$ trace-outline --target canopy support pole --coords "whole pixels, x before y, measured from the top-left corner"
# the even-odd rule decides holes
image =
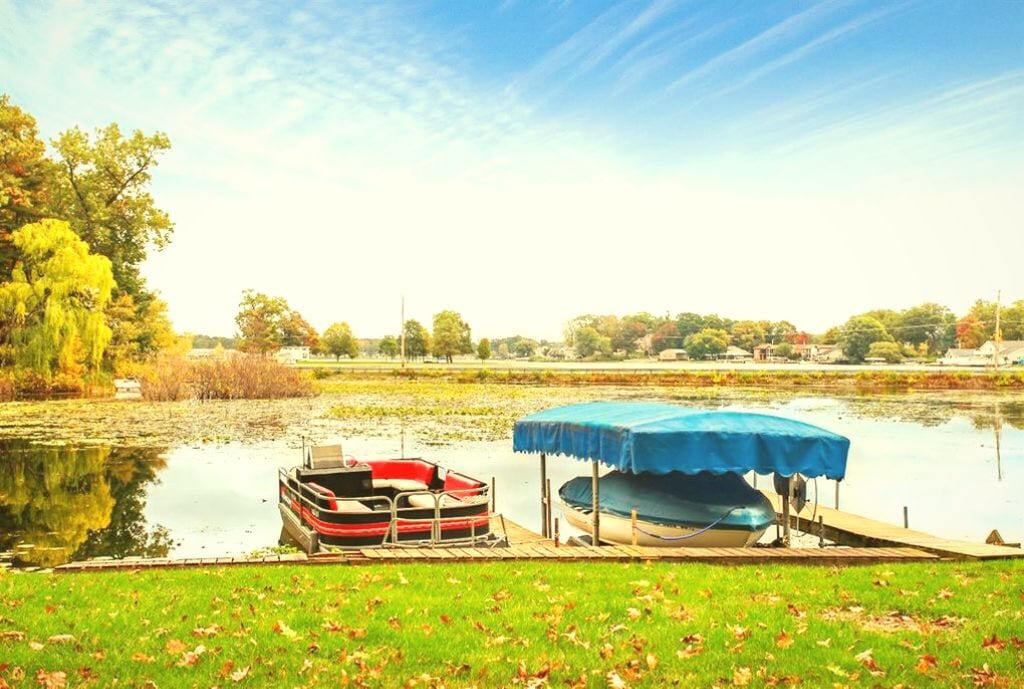
[[[792,491],[792,477],[786,477],[786,493],[783,497],[782,503],[783,511],[783,545],[789,548],[791,544],[790,521],[790,502]]]
[[[546,493],[547,478],[546,465],[546,453],[540,453],[540,472],[541,510],[541,535],[546,538],[549,537],[547,525],[547,515],[548,513],[546,503],[547,496]]]
[[[599,466],[597,461],[592,461],[592,541],[594,546],[600,546],[600,528],[599,505]]]

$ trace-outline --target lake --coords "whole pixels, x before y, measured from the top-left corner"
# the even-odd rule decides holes
[[[261,442],[147,447],[45,445],[18,439],[0,440],[0,551],[13,552],[20,563],[51,566],[75,559],[130,555],[192,557],[243,555],[276,545],[281,530],[276,498],[277,468],[299,463],[302,440],[296,436]],[[881,520],[902,524],[903,506],[909,507],[910,527],[950,538],[980,542],[996,527],[1008,542],[1024,539],[1024,403],[993,396],[974,397],[897,395],[841,398],[798,396],[776,401],[765,395],[735,392],[721,397],[671,395],[660,398],[679,403],[776,413],[815,424],[850,437],[852,444],[846,479],[840,485],[840,508]],[[347,454],[367,458],[405,455],[422,457],[486,481],[495,479],[498,512],[533,529],[540,523],[538,458],[512,454],[509,440],[437,442],[432,434],[357,435],[339,438]],[[575,475],[588,474],[588,466],[566,458],[549,458],[548,471],[554,488]],[[821,479],[807,488],[812,504],[817,490],[822,504],[833,506],[836,484]],[[769,487],[771,478],[760,478],[758,486]]]

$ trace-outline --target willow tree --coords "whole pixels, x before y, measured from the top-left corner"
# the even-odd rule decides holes
[[[88,245],[72,231],[67,222],[55,220],[44,220],[21,227],[11,235],[21,259],[15,264],[10,280],[0,284],[0,336],[16,367],[31,370],[49,379],[55,371],[79,373],[85,368],[97,370],[111,335],[104,313],[115,285],[109,259],[90,253]]]

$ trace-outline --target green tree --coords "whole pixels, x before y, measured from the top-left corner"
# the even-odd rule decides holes
[[[899,322],[892,333],[898,341],[910,343],[915,346],[926,345],[928,354],[935,355],[944,352],[954,343],[956,335],[956,317],[949,308],[933,303],[925,303],[905,310],[901,313]]]
[[[706,328],[687,337],[684,343],[684,347],[690,359],[699,360],[716,356],[725,352],[729,346],[730,336],[725,330],[717,328]]]
[[[145,308],[139,308],[130,294],[124,293],[112,300],[106,311],[106,319],[113,335],[104,355],[115,371],[118,362],[135,362],[145,360],[160,351],[170,349],[178,344],[179,339],[174,332],[167,314],[167,304],[160,299],[155,297],[148,300]]]
[[[169,138],[161,132],[148,136],[137,130],[129,137],[123,136],[117,124],[111,124],[91,137],[77,127],[62,133],[52,143],[57,159],[51,183],[52,203],[50,211],[54,216],[67,220],[94,253],[102,254],[111,260],[113,274],[119,288],[138,300],[145,288],[139,270],[150,246],[163,248],[169,240],[174,227],[168,215],[157,207],[148,189],[159,155],[170,148]]]
[[[339,360],[342,355],[347,356],[351,359],[357,357],[359,353],[359,347],[348,323],[344,322],[337,322],[328,327],[320,338],[324,351]]]
[[[752,351],[754,347],[763,343],[766,341],[766,330],[764,322],[748,321],[738,321],[733,324],[731,332],[732,343],[748,351]]]
[[[487,338],[483,338],[478,342],[477,352],[477,356],[481,361],[485,361],[491,358],[491,351],[490,340]]]
[[[422,324],[415,320],[406,320],[404,325],[405,351],[406,356],[413,358],[427,356],[431,351],[432,345],[430,334]]]
[[[893,338],[889,333],[881,321],[871,316],[861,315],[850,318],[842,328],[838,343],[841,347],[845,356],[851,361],[858,363],[863,362],[871,345],[876,342],[894,342]]]
[[[472,352],[472,348],[470,328],[457,312],[446,310],[433,315],[433,329],[432,350],[434,355],[438,357],[444,357],[449,364],[453,361],[453,356],[457,354],[466,354]]]
[[[678,348],[686,338],[698,332],[706,327],[704,317],[698,314],[691,312],[684,312],[677,315],[675,319],[676,330],[681,339],[676,343],[669,345],[668,348]]]
[[[883,359],[888,363],[900,363],[903,359],[903,355],[900,347],[897,343],[893,342],[875,341],[869,347],[867,353],[866,358],[879,358]]]
[[[787,342],[783,342],[774,346],[774,356],[779,358],[792,359],[794,355],[793,345]]]
[[[12,234],[12,240],[21,258],[14,267],[10,281],[0,284],[0,338],[6,346],[4,351],[13,351],[14,364],[49,378],[56,371],[78,376],[87,368],[97,370],[111,337],[104,315],[114,284],[109,259],[89,253],[88,247],[64,221],[44,220],[24,226]]]
[[[612,351],[611,338],[600,333],[595,327],[589,326],[585,326],[576,331],[574,348],[578,356],[585,358],[589,357],[602,356],[606,357],[611,355]]]
[[[531,357],[535,354],[539,344],[536,341],[529,338],[519,338],[515,345],[514,351],[516,356],[522,358],[527,358]]]
[[[399,346],[395,337],[389,335],[382,338],[378,345],[378,351],[380,355],[385,356],[391,359],[395,358],[399,353]]]
[[[35,118],[10,103],[8,95],[0,95],[0,281],[9,280],[17,258],[12,235],[13,231],[45,216],[49,200],[46,185],[46,180],[52,164],[45,156],[45,145],[38,135]]]

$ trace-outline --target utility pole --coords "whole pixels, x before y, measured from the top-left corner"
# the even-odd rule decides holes
[[[997,296],[995,318],[994,350],[993,357],[994,369],[999,370],[999,358],[1001,339],[1000,317],[1001,303],[1001,290],[997,290]]]
[[[400,338],[400,346],[401,368],[404,369],[405,365],[406,350],[405,345],[405,334],[404,301],[404,293],[401,297],[401,315]]]

